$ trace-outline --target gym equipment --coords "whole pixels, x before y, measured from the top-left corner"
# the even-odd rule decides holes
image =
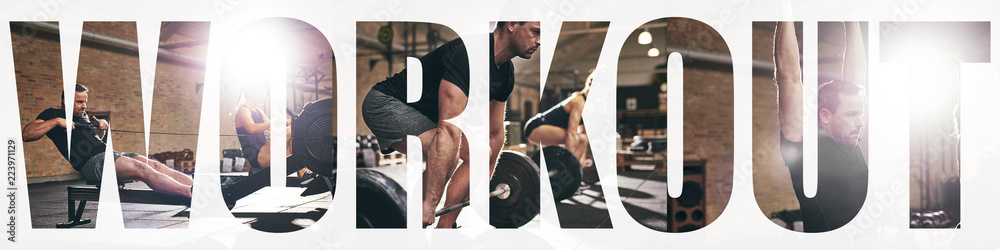
[[[294,157],[298,163],[303,164],[313,172],[325,176],[331,176],[336,166],[335,162],[336,154],[336,140],[334,140],[333,133],[335,129],[333,126],[334,118],[334,103],[332,99],[324,99],[305,104],[303,108],[302,112],[293,117],[291,126],[292,136],[292,148],[293,154],[289,157]]]
[[[68,215],[68,222],[56,224],[56,228],[70,228],[79,225],[87,224],[93,221],[89,218],[82,218],[84,210],[88,201],[99,201],[100,195],[100,182],[87,181],[86,185],[76,185],[67,187]],[[155,204],[189,206],[191,202],[189,198],[170,195],[155,192],[149,189],[140,189],[126,188],[124,183],[118,183],[119,198],[121,202],[132,203]]]
[[[522,226],[533,219],[539,213],[540,187],[538,162],[540,161],[538,153],[529,161],[528,157],[516,151],[501,151],[491,184],[494,189],[490,194],[490,224],[498,228],[516,228]],[[550,146],[543,149],[547,158],[546,163],[550,170],[547,174],[550,178],[556,202],[573,196],[579,187],[581,179],[581,168],[578,159],[568,150],[559,146]],[[469,205],[469,200],[437,210],[434,216],[440,216]]]
[[[370,169],[357,169],[357,179],[356,228],[406,228],[406,191],[395,181],[381,173]]]
[[[540,190],[539,167],[525,155],[515,151],[501,151],[490,185],[495,190],[502,185],[508,186],[507,197],[495,196],[490,197],[490,224],[498,228],[516,228],[522,226],[532,220],[540,212]]]
[[[539,171],[537,165],[525,155],[515,151],[502,151],[498,157],[498,163],[490,184],[494,191],[490,192],[490,224],[498,228],[516,228],[524,225],[538,215],[540,202]],[[367,169],[358,169],[358,187],[357,228],[405,228],[406,198],[406,192],[393,180],[375,171]],[[440,216],[459,209],[469,205],[471,201],[464,201],[441,209],[435,212],[435,216]]]
[[[387,26],[382,26],[378,31],[378,37],[377,35],[378,40],[382,43],[391,43],[392,41],[393,36],[394,32],[391,26],[389,25],[385,25]]]
[[[334,129],[333,124],[334,118],[333,107],[334,103],[332,99],[328,98],[308,103],[303,106],[302,112],[296,114],[290,109],[286,109],[292,118],[291,124],[293,153],[286,158],[286,176],[294,173],[303,168],[307,168],[319,175],[298,183],[308,183],[306,189],[301,195],[306,196],[329,191],[334,193],[336,185],[336,139],[333,135]],[[222,194],[228,208],[232,209],[237,201],[269,185],[270,168],[265,168],[260,171],[251,174],[232,184],[223,187]],[[291,186],[299,186],[296,184],[285,184]]]
[[[667,141],[666,136],[633,136],[633,142],[628,149],[629,151],[634,152],[662,152],[666,150],[667,145]]]
[[[356,140],[356,168],[371,168],[379,166],[379,158],[378,154],[379,150],[379,145],[376,139],[370,135],[363,136],[358,134],[355,138]]]
[[[498,159],[498,164],[491,181],[494,191],[490,192],[490,224],[498,228],[516,228],[522,226],[533,219],[539,212],[539,190],[538,167],[533,162],[529,161],[527,156],[515,151],[502,151]],[[435,212],[435,216],[440,216],[472,204],[468,200],[442,208]]]
[[[87,201],[99,201],[100,195],[100,181],[87,181],[86,185],[75,185],[67,187],[67,208],[68,222],[56,224],[56,228],[69,228],[89,223],[93,220],[87,218],[82,218]],[[106,151],[106,145],[104,140],[98,139],[95,135],[98,125],[91,123],[75,123],[72,135],[73,141],[76,141],[71,148],[70,155],[71,161],[80,161],[90,159],[78,156],[88,156],[99,151]],[[138,189],[126,188],[124,182],[118,184],[120,202],[152,204],[178,205],[189,206],[191,201],[189,198],[157,193],[149,189]]]
[[[494,197],[501,199],[507,199],[510,195],[510,188],[507,184],[501,183],[495,187],[494,191],[489,193],[489,197],[493,198]],[[443,208],[435,212],[435,216],[437,217],[470,205],[471,201],[467,200],[460,203],[457,203]]]
[[[578,158],[566,148],[559,146],[547,146],[540,151],[544,151],[546,159],[546,166],[549,173],[551,187],[553,192],[554,200],[558,202],[572,197],[579,188],[582,178],[582,169]],[[531,159],[535,164],[540,165],[540,153],[535,153]]]

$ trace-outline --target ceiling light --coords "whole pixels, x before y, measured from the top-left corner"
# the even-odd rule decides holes
[[[638,43],[642,45],[650,44],[652,41],[652,37],[648,30],[648,28],[646,28],[643,32],[639,34],[638,39]]]
[[[657,57],[660,55],[660,51],[655,47],[652,47],[648,50],[647,55],[650,57]]]

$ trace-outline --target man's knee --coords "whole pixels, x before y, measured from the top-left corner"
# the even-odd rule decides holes
[[[442,139],[446,139],[451,140],[457,143],[459,142],[462,131],[459,127],[455,125],[445,121],[441,121],[438,123],[437,132],[441,135],[443,135]]]
[[[460,133],[460,138],[461,142],[459,146],[459,158],[464,161],[467,162],[469,161],[469,144],[468,139],[464,133]]]
[[[144,156],[140,155],[136,155],[130,158],[137,160],[141,163],[144,163],[149,165],[152,166],[157,161],[148,158]]]
[[[158,171],[170,170],[168,169],[171,169],[164,164],[154,159],[150,159],[144,156],[136,154],[135,156],[131,157],[139,162],[139,163],[144,164],[150,168],[151,168]]]
[[[436,127],[425,132],[418,136],[421,142],[421,145],[425,151],[433,146],[431,143],[443,143],[441,142],[435,142],[435,140],[444,140],[458,145],[460,142],[462,132],[460,128],[450,123],[441,120]]]
[[[122,177],[129,178],[139,179],[141,180],[147,178],[150,174],[148,170],[149,166],[142,162],[136,159],[127,157],[120,157],[115,163],[116,174]]]
[[[582,133],[578,135],[578,139],[577,141],[579,146],[586,146],[589,144],[589,140],[586,134],[582,134]]]

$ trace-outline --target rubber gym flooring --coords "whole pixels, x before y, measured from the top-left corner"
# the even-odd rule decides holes
[[[583,180],[591,184],[589,188],[582,189],[577,194],[570,198],[557,203],[556,207],[561,227],[566,228],[611,228],[612,224],[607,207],[600,182],[592,183],[597,181],[597,172],[592,168],[585,168]],[[381,172],[392,178],[401,184],[405,184],[405,170],[403,166],[376,167],[374,170]],[[472,215],[464,211],[459,217],[456,222],[460,227],[468,221]],[[541,215],[533,219],[521,228],[539,228]]]
[[[299,196],[300,188],[277,188],[267,187],[239,201],[232,211],[233,216],[241,223],[262,231],[279,232],[295,231],[315,223],[331,205],[332,197],[329,193],[304,197]],[[610,228],[612,225],[600,182],[593,183],[596,179],[596,174],[591,167],[584,172],[584,180],[592,184],[572,197],[556,204],[561,226],[565,228]],[[66,187],[72,185],[84,185],[82,180],[29,184],[29,198],[32,228],[55,228],[55,224],[67,222],[67,212]],[[129,203],[121,203],[122,217],[125,228],[188,228],[190,209],[185,206]],[[663,218],[659,210],[665,210],[665,203],[647,194],[657,191],[642,192],[642,189],[660,189],[658,177],[647,172],[629,173],[619,173],[620,194],[631,212],[634,206],[650,213],[641,217]],[[88,202],[82,218],[94,219],[91,223],[77,226],[74,228],[94,228],[98,224],[97,211],[100,202]],[[405,166],[391,166],[375,168],[400,183],[405,183]],[[525,228],[539,228],[541,216],[536,216]],[[471,218],[468,212],[458,218],[457,224],[461,226]],[[147,188],[142,182],[127,183],[127,188]],[[647,182],[646,178],[653,178],[652,182]]]
[[[275,232],[286,232],[295,231],[309,226],[321,218],[332,202],[332,195],[327,193],[303,197],[299,195],[305,188],[266,187],[237,202],[231,213],[241,223],[262,231]],[[55,228],[58,223],[67,222],[67,200],[66,187],[72,185],[84,185],[84,180],[76,180],[28,185],[32,228]],[[188,228],[190,210],[187,206],[131,203],[121,202],[121,209],[124,228]],[[97,217],[97,210],[100,202],[87,202],[82,218],[90,218],[94,221],[87,224],[79,225],[73,228],[94,228],[100,223]],[[135,189],[149,188],[141,182],[126,183],[126,188]]]
[[[56,228],[56,224],[68,222],[67,209],[68,202],[66,187],[73,185],[85,185],[85,180],[78,180],[32,184],[28,185],[31,221],[33,228]],[[186,206],[147,204],[121,203],[122,215],[126,227],[147,228],[187,228],[188,210]],[[94,201],[87,202],[82,218],[92,218],[92,223],[80,225],[73,228],[95,228],[97,221],[97,210],[100,202]],[[147,188],[143,183],[127,183],[126,188]]]

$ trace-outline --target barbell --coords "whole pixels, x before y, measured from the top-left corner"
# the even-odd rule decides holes
[[[490,224],[498,228],[516,228],[526,224],[539,214],[540,194],[540,172],[537,162],[517,151],[501,151],[490,185],[494,191],[489,192],[490,202]],[[405,228],[405,200],[406,194],[395,181],[375,171],[359,168],[358,181],[357,227],[361,228],[376,227],[381,228],[390,227]],[[580,180],[578,159],[566,149],[558,146],[545,147],[546,163],[550,170],[546,175],[550,177],[556,202],[566,198],[565,192],[571,196],[579,186]],[[470,205],[471,201],[463,201],[435,211],[435,216],[440,216]],[[385,217],[397,218],[391,221]]]
[[[509,194],[505,197],[494,196],[490,198],[490,224],[498,228],[516,228],[528,223],[540,212],[540,189],[539,166],[522,153],[514,151],[502,151],[499,156],[490,185],[494,190],[501,185],[506,185],[510,190]]]
[[[549,174],[551,187],[555,201],[561,201],[572,197],[579,188],[582,178],[582,167],[578,159],[572,152],[565,148],[560,146],[547,146],[532,156],[532,161],[540,165],[540,153],[544,151],[546,160],[546,164]]]
[[[500,183],[502,184],[496,186],[496,190],[489,193],[489,197],[493,198],[494,197],[501,199],[507,199],[510,195],[510,186],[504,183]],[[462,208],[471,205],[470,199],[465,201],[448,206],[436,211],[435,214],[436,217],[441,216],[448,213]]]
[[[511,191],[510,197],[490,197],[490,224],[498,228],[516,228],[522,226],[530,221],[539,213],[540,195],[539,164],[541,151],[530,158],[516,151],[502,151],[490,185],[496,188],[501,185],[507,185]],[[581,179],[579,160],[566,148],[559,146],[548,146],[543,149],[548,170],[547,175],[550,179],[554,200],[558,202],[573,196],[579,187]]]

